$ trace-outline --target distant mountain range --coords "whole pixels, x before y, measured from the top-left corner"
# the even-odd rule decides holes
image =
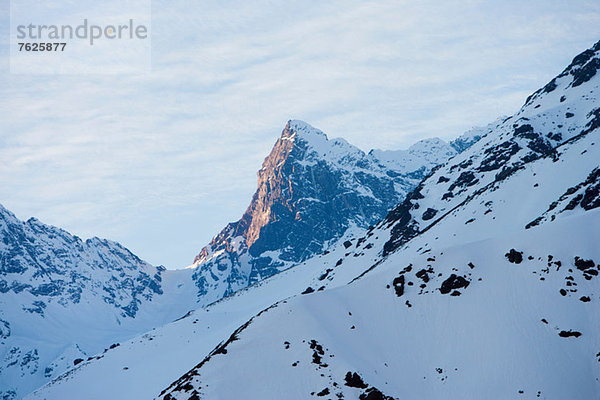
[[[531,96],[516,114],[468,133],[448,144],[437,139],[422,141],[405,151],[361,151],[341,139],[331,139],[302,121],[289,121],[258,174],[258,189],[242,219],[225,227],[196,257],[193,269],[169,271],[146,264],[117,243],[98,239],[85,241],[35,220],[22,222],[0,207],[0,399],[18,399],[49,381],[26,399],[124,399],[351,398],[370,399],[515,398],[594,399],[600,391],[600,321],[595,316],[599,301],[600,241],[600,135],[600,42],[574,59],[564,71]]]

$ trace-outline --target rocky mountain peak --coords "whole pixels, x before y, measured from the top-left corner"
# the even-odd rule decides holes
[[[373,151],[368,154],[342,139],[330,139],[321,131],[302,121],[289,120],[258,173],[258,184],[249,206],[239,221],[228,224],[196,257],[193,264],[197,267],[194,275],[201,297],[215,300],[322,252],[332,243],[341,238],[350,227],[365,228],[381,219],[387,211],[417,184],[431,168],[457,153],[450,145],[439,139],[426,140],[406,151],[396,152]]]
[[[327,140],[327,135],[320,130],[303,121],[299,120],[289,120],[286,125],[282,133],[282,137],[294,137],[298,136],[305,140],[310,141],[311,139],[320,138]]]

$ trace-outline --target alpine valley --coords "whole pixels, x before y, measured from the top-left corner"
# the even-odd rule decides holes
[[[258,188],[241,220],[227,225],[196,257],[192,268],[171,271],[147,264],[117,243],[95,238],[86,241],[33,219],[23,222],[0,207],[0,399],[30,399],[330,399],[593,399],[600,395],[600,229],[600,41],[573,59],[565,70],[529,97],[517,113],[446,143],[438,139],[423,140],[405,151],[362,151],[341,139],[328,139],[325,134],[301,121],[289,121],[258,173]]]

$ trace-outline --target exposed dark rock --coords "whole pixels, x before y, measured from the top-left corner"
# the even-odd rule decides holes
[[[11,335],[11,331],[10,324],[9,322],[2,319],[0,319],[0,339],[6,339]]]
[[[578,257],[575,257],[575,266],[580,270],[584,271],[595,267],[595,264],[593,260],[584,260]]]
[[[577,338],[581,336],[582,335],[580,332],[571,330],[567,331],[562,330],[561,332],[560,330],[559,336],[564,338],[573,337]]]
[[[309,345],[311,350],[313,350],[312,361],[312,363],[325,367],[327,366],[326,364],[322,364],[322,358],[325,354],[323,348],[315,339],[311,340]]]
[[[426,221],[431,219],[434,218],[438,211],[432,208],[427,208],[427,210],[423,213],[422,218],[422,219]]]
[[[418,278],[422,279],[425,283],[429,282],[430,279],[428,274],[428,270],[422,269],[415,274]]]
[[[369,385],[365,384],[361,377],[355,372],[348,371],[345,377],[345,385],[351,387],[363,389],[367,388],[368,386]]]
[[[399,298],[400,297],[404,294],[405,283],[405,279],[404,275],[400,275],[400,276],[395,278],[392,283],[396,294]]]
[[[593,131],[599,127],[600,127],[600,107],[598,107],[587,114],[587,118],[591,118],[589,122],[586,124],[585,129],[581,132],[583,133],[580,134],[585,135]]]
[[[412,218],[410,212],[412,205],[410,194],[406,199],[390,212],[386,218],[386,222],[393,222],[394,224],[390,234],[390,239],[384,244],[383,255],[385,256],[391,253],[403,244],[417,235],[419,231],[415,222]]]
[[[454,196],[452,192],[447,192],[443,194],[442,199],[443,200],[447,200],[453,198]]]
[[[563,134],[559,133],[554,134],[551,132],[546,136],[552,140],[557,141],[561,141],[562,139],[562,135]]]
[[[574,88],[588,81],[595,76],[597,72],[600,67],[600,58],[594,58],[589,62],[579,69],[573,72],[572,72],[574,77],[572,85]]]
[[[584,271],[584,277],[593,276],[598,276],[598,270],[593,269],[589,269],[589,270]]]
[[[323,274],[319,276],[318,280],[322,281],[322,280],[326,279],[329,274],[329,273],[333,271],[333,269],[329,268],[323,273]]]
[[[501,171],[496,174],[494,179],[498,182],[504,180],[512,175],[517,171],[521,169],[523,167],[520,165],[514,165],[508,166],[504,165],[501,170]]]
[[[478,182],[478,180],[475,175],[472,171],[463,171],[459,176],[456,181],[453,182],[450,186],[448,190],[451,192],[456,188],[462,188],[474,185]]]
[[[182,386],[182,389],[186,392],[191,391],[189,390],[194,390],[193,384],[192,386],[191,383],[187,382],[189,383],[186,383],[186,384]]]
[[[460,137],[451,141],[450,144],[458,153],[462,153],[463,152],[467,149],[469,148],[483,137],[484,136],[478,134],[470,137]]]
[[[549,93],[553,91],[557,88],[556,81],[556,79],[552,79],[549,83],[544,86],[543,91],[545,93]]]
[[[368,389],[362,394],[359,397],[360,400],[394,400],[394,398],[389,396],[384,395],[381,391],[374,387],[372,387]]]
[[[462,288],[467,288],[470,282],[462,276],[458,276],[454,274],[452,274],[444,281],[439,289],[442,294],[449,294],[452,290]]]
[[[506,252],[505,256],[508,260],[508,261],[512,263],[519,264],[523,261],[523,252],[519,252],[514,249],[512,249],[507,253]]]
[[[515,136],[524,138],[529,139],[534,139],[538,136],[534,133],[534,131],[533,127],[529,124],[523,124],[525,125],[517,126],[514,130],[514,134]]]
[[[515,141],[506,141],[496,146],[487,148],[484,152],[485,157],[482,161],[477,169],[480,172],[492,171],[500,168],[508,162],[514,154],[516,154],[521,148]]]

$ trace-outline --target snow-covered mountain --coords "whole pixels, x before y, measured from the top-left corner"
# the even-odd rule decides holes
[[[599,178],[600,90],[600,42],[574,59],[564,72],[528,99],[522,109],[464,152],[434,171],[374,228],[349,246],[352,251],[337,261],[323,262],[329,277],[347,263],[364,268],[352,284],[279,301],[244,324],[196,365],[162,392],[160,399],[233,398],[248,392],[254,397],[321,398],[538,398],[575,399],[596,398],[600,392],[600,321],[596,316],[599,309],[600,231],[600,182]],[[270,385],[260,380],[258,376],[270,376]]]
[[[457,154],[452,146],[438,139],[425,140],[406,150],[378,156],[365,153],[341,139],[330,140],[321,132],[300,121],[290,121],[259,172],[259,187],[248,210],[240,221],[229,225],[196,257],[197,268],[171,271],[149,265],[116,242],[95,238],[84,241],[58,228],[46,225],[35,219],[22,222],[0,205],[0,400],[14,400],[60,375],[77,362],[85,360],[117,343],[181,317],[191,310],[206,305],[273,274],[323,252],[350,230],[356,232],[379,220],[436,165]]]
[[[239,221],[229,224],[195,257],[194,264],[197,268],[194,277],[201,297],[208,302],[217,300],[283,270],[323,252],[339,239],[351,228],[366,228],[382,219],[388,211],[422,180],[431,169],[459,153],[455,148],[462,151],[478,140],[481,136],[469,134],[458,139],[455,146],[437,138],[420,141],[407,150],[391,151],[372,150],[367,154],[342,139],[329,139],[324,133],[301,121],[294,120],[288,122],[258,174],[258,187],[248,208]]]
[[[169,322],[195,307],[195,295],[191,281],[191,271],[171,271],[167,275],[164,268],[151,266],[117,243],[97,238],[82,240],[61,229],[44,224],[33,218],[25,222],[19,220],[10,212],[0,205],[0,399],[12,400],[36,388],[70,368],[73,364],[99,352],[113,344],[159,325]],[[187,281],[188,293],[181,286]]]
[[[332,245],[328,251],[172,323],[142,335],[81,364],[30,395],[27,399],[194,399],[273,398],[448,399],[510,398],[583,399],[597,398],[600,391],[600,328],[599,311],[600,227],[600,100],[600,42],[574,59],[564,72],[530,97],[518,113],[502,121],[470,147],[431,173],[376,225]]]

